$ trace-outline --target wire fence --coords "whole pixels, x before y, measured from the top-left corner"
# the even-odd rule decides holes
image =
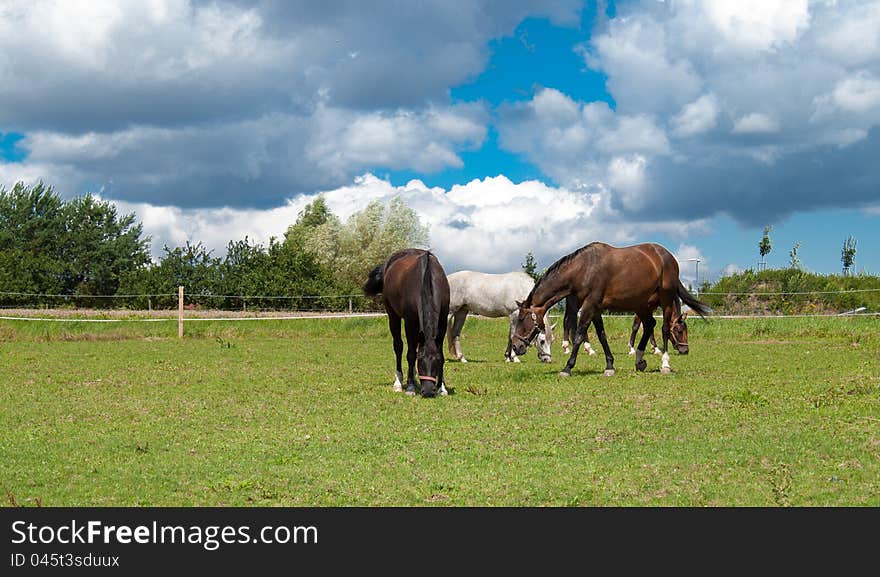
[[[185,293],[184,307],[189,310],[258,311],[335,312],[377,312],[383,309],[377,299],[360,294],[280,295],[215,294],[206,292]],[[14,292],[0,292],[0,309],[106,309],[160,311],[176,309],[179,305],[178,293],[154,293],[105,295]]]
[[[219,294],[204,292],[184,293],[182,307],[188,320],[259,320],[269,318],[302,318],[303,313],[320,313],[324,316],[376,314],[384,311],[380,298],[367,297],[362,294],[276,295]],[[702,292],[696,296],[711,307],[716,318],[785,317],[797,318],[848,315],[873,315],[880,311],[880,288],[798,291]],[[145,311],[158,318],[141,319],[150,322],[176,319],[176,310],[182,306],[178,293],[159,293],[98,295],[19,292],[0,292],[0,308],[9,313],[0,319],[36,319],[35,311],[54,311],[43,318],[58,320],[54,312],[77,312],[76,316],[108,317],[115,310],[121,315]],[[117,322],[124,319],[100,318],[93,322]],[[235,312],[240,314],[233,316],[211,314],[221,312]],[[554,310],[561,314],[563,304],[559,303]]]

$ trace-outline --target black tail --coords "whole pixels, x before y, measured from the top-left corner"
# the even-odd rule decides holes
[[[419,264],[422,281],[422,288],[420,296],[419,310],[421,330],[426,341],[433,340],[436,335],[435,314],[433,283],[430,258],[432,253],[426,251],[422,256]]]
[[[368,296],[376,296],[383,292],[383,286],[385,263],[377,266],[369,273],[367,281],[363,286],[363,292]]]
[[[679,279],[678,284],[678,297],[693,310],[697,312],[701,317],[705,318],[706,315],[713,312],[709,306],[701,302],[691,295],[681,282]]]

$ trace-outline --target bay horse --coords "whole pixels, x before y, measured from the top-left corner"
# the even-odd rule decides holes
[[[520,362],[519,357],[513,352],[512,341],[513,330],[517,316],[517,300],[525,299],[533,287],[535,280],[525,272],[519,271],[496,274],[464,270],[448,275],[450,290],[450,321],[448,327],[448,349],[451,357],[464,363],[468,362],[461,350],[460,335],[468,314],[472,313],[491,318],[508,317],[510,322],[505,358],[507,362]],[[551,363],[552,326],[546,335],[542,333],[536,340],[539,361]]]
[[[570,342],[573,341],[577,323],[579,304],[574,296],[570,295],[565,298],[565,310],[563,318],[563,335],[562,348],[565,355],[570,353]],[[670,337],[673,345],[679,353],[685,355],[689,353],[686,320],[689,313],[685,312],[676,317],[671,329]],[[635,339],[641,324],[640,316],[634,315],[629,340],[629,355],[634,355],[636,351],[635,346]],[[653,354],[658,355],[663,353],[657,345],[653,331],[648,338],[652,346]],[[589,342],[588,336],[585,335],[583,345],[584,352],[592,356],[596,354]]]
[[[371,271],[362,291],[368,296],[382,295],[389,323],[396,360],[396,373],[392,390],[396,392],[403,390],[401,320],[404,326],[407,342],[407,363],[406,394],[415,395],[418,387],[423,398],[447,394],[444,378],[443,342],[446,332],[450,290],[445,271],[434,254],[427,250],[408,248],[392,253],[383,264],[377,266]]]
[[[710,313],[711,309],[691,295],[680,281],[678,262],[668,250],[656,243],[647,243],[618,248],[601,242],[593,242],[557,260],[536,284],[525,301],[520,303],[514,337],[516,354],[522,354],[545,328],[543,319],[546,311],[562,299],[572,294],[580,304],[577,325],[571,356],[559,375],[570,376],[589,324],[593,324],[606,357],[605,376],[614,375],[613,356],[608,345],[601,314],[604,310],[636,313],[642,322],[643,332],[635,353],[637,371],[644,371],[647,365],[644,354],[648,339],[656,324],[652,312],[659,307],[663,310],[662,334],[663,338],[661,373],[671,372],[667,350],[673,324],[680,316],[681,300],[702,317]]]

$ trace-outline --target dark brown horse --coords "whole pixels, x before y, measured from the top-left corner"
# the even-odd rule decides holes
[[[680,304],[682,300],[703,317],[712,310],[691,295],[680,282],[678,262],[668,250],[658,244],[650,243],[619,248],[600,242],[594,242],[556,261],[535,285],[525,302],[519,304],[518,318],[514,330],[515,352],[521,356],[539,333],[545,330],[543,323],[543,314],[558,301],[571,295],[580,303],[580,316],[570,358],[561,372],[561,376],[569,376],[590,323],[594,325],[606,358],[605,376],[614,375],[613,356],[608,345],[601,313],[605,310],[617,312],[635,312],[642,321],[643,333],[636,351],[636,370],[643,371],[648,366],[643,357],[648,339],[656,324],[652,312],[659,307],[663,310],[662,334],[663,338],[661,372],[671,372],[667,350],[673,324],[681,317]]]
[[[444,358],[442,345],[446,333],[450,293],[446,274],[435,255],[425,250],[409,248],[395,252],[382,264],[373,269],[363,287],[364,293],[369,296],[383,295],[384,304],[388,317],[396,359],[396,372],[393,390],[399,391],[403,390],[401,361],[403,350],[403,342],[401,338],[401,320],[403,320],[407,341],[407,357],[408,369],[406,383],[406,394],[415,395],[418,386],[423,397],[448,394],[443,377]]]

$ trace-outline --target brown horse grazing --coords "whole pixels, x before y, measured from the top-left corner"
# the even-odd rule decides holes
[[[680,280],[678,262],[668,250],[658,244],[650,243],[620,248],[596,241],[556,261],[535,285],[524,303],[519,303],[518,317],[514,330],[515,352],[521,356],[540,332],[544,331],[543,314],[558,301],[571,295],[581,302],[579,319],[571,356],[560,374],[568,377],[576,362],[579,349],[585,339],[587,327],[592,321],[606,357],[605,376],[614,375],[613,357],[607,342],[601,312],[605,310],[620,312],[635,312],[642,321],[643,333],[636,351],[636,370],[643,371],[648,366],[643,357],[648,339],[656,324],[652,311],[659,307],[663,310],[662,334],[663,338],[661,372],[670,372],[668,346],[671,335],[671,328],[680,316],[680,301],[684,301],[702,317],[711,312],[710,308],[696,299],[685,289]]]
[[[393,391],[401,391],[403,342],[401,338],[401,320],[403,320],[407,341],[407,356],[408,370],[406,382],[406,393],[413,396],[417,390],[416,373],[422,397],[430,397],[447,394],[443,374],[444,358],[442,345],[446,334],[450,293],[449,286],[445,272],[435,255],[425,250],[409,248],[395,252],[382,264],[373,269],[363,287],[364,293],[369,296],[383,295],[384,304],[388,317],[396,359],[396,372]]]

